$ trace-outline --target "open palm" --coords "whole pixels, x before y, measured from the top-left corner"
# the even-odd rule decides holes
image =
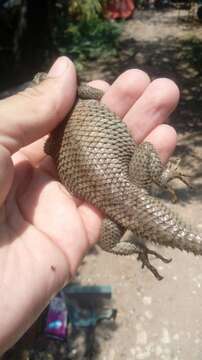
[[[72,107],[76,92],[76,77],[73,65],[68,59],[63,57],[58,59],[50,71],[48,79],[36,87],[28,89],[0,103],[0,205],[0,305],[1,315],[0,351],[4,351],[19,338],[38,316],[50,299],[73,275],[86,251],[94,244],[98,238],[102,217],[98,210],[78,199],[73,198],[57,180],[52,160],[43,153],[44,136],[52,130]],[[175,147],[176,141],[176,134],[173,128],[162,123],[167,122],[169,115],[174,109],[178,101],[179,93],[175,84],[167,79],[158,79],[152,82],[144,72],[132,69],[125,72],[110,86],[105,81],[92,81],[91,85],[102,89],[106,92],[102,100],[110,109],[118,114],[127,124],[136,141],[141,142],[145,140],[152,142],[160,154],[162,161],[166,162]]]

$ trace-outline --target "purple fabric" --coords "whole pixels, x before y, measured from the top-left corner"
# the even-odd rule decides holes
[[[58,339],[63,340],[67,337],[67,323],[68,313],[66,305],[63,296],[62,297],[60,293],[54,297],[51,301],[49,305],[48,313],[47,318],[45,330],[46,335],[51,336]]]

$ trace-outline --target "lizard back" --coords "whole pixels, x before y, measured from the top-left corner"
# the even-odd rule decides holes
[[[128,165],[133,154],[135,145],[133,139],[129,134],[126,125],[113,113],[108,110],[107,107],[95,100],[87,100],[79,99],[70,115],[53,131],[45,146],[45,151],[55,159],[58,173],[60,181],[65,185],[70,192],[77,196],[89,201],[101,209],[111,200],[115,201],[115,193],[118,189],[119,200],[128,180]]]

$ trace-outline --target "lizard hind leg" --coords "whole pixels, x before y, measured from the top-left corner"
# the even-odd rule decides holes
[[[137,259],[142,262],[142,268],[147,267],[159,281],[160,280],[164,279],[158,272],[156,268],[152,265],[149,259],[149,255],[153,255],[158,258],[165,263],[169,263],[172,259],[167,259],[162,256],[156,252],[146,247],[146,245],[138,241],[137,237],[131,230],[126,230],[109,219],[105,219],[102,226],[101,231],[101,235],[98,244],[103,250],[119,255],[127,255],[138,254]]]
[[[187,178],[190,177],[178,169],[180,160],[175,165],[170,163],[166,166],[163,165],[157,152],[151,143],[145,142],[135,147],[135,150],[129,165],[129,174],[131,182],[132,182],[147,190],[150,190],[152,183],[157,185],[161,188],[168,191],[171,195],[171,200],[176,203],[177,197],[175,191],[170,183],[173,179],[179,179],[188,186],[191,187],[191,186]]]

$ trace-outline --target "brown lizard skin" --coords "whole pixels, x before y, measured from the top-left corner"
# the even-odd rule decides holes
[[[88,86],[79,86],[77,99],[71,112],[51,134],[45,146],[46,153],[52,156],[56,164],[59,180],[72,194],[90,203],[102,211],[106,218],[103,223],[98,244],[106,251],[122,255],[139,254],[139,258],[154,274],[158,279],[162,278],[148,260],[148,254],[157,254],[147,248],[145,244],[148,240],[161,245],[176,248],[197,254],[202,254],[202,237],[192,230],[173,212],[160,201],[151,195],[150,189],[153,183],[168,189],[174,194],[168,183],[174,178],[178,178],[186,183],[185,176],[177,170],[177,167],[163,166],[157,153],[152,144],[146,142],[139,145],[135,144],[126,126],[117,115],[109,110],[105,105],[100,102],[103,93]],[[160,259],[166,262],[170,261],[158,255]]]

